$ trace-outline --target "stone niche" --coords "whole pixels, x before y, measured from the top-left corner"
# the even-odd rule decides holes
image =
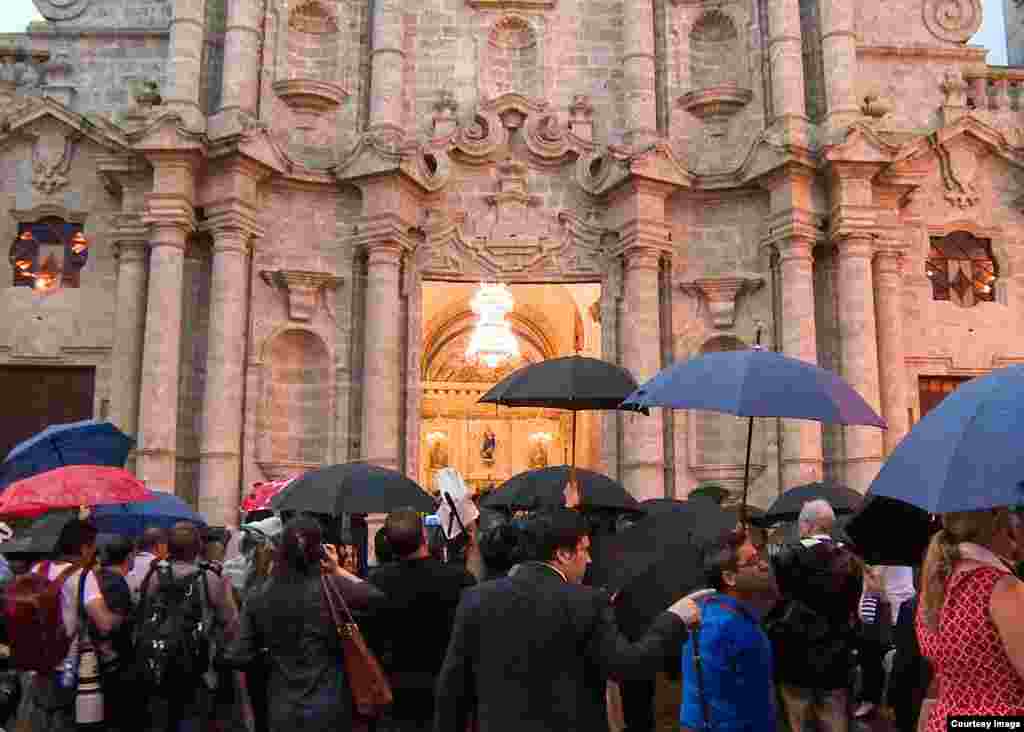
[[[749,73],[744,65],[747,54],[746,45],[737,29],[737,22],[723,9],[710,9],[703,13],[692,26],[686,39],[690,89],[678,99],[679,106],[705,122],[707,134],[711,137],[721,137],[727,133],[729,120],[746,106],[754,96],[750,88]]]

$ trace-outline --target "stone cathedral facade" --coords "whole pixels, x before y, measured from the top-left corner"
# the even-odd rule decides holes
[[[500,281],[523,293],[511,319],[526,362],[581,351],[620,363],[642,380],[680,358],[762,344],[840,372],[888,420],[888,431],[759,419],[753,446],[753,502],[765,505],[784,488],[828,477],[865,491],[883,460],[918,418],[961,381],[1024,358],[1024,69],[987,66],[985,50],[965,43],[981,24],[980,0],[33,0],[47,21],[0,39],[0,232],[13,245],[0,293],[0,386],[8,396],[3,420],[13,426],[84,397],[84,415],[111,419],[139,440],[130,466],[153,486],[187,496],[215,523],[236,524],[239,495],[250,483],[357,458],[400,469],[420,480],[451,457],[436,441],[498,433],[498,453],[532,428],[509,411],[480,411],[474,399],[498,377],[460,359],[475,284]],[[746,422],[722,415],[659,411],[648,417],[601,413],[582,418],[581,463],[617,477],[637,497],[682,496],[705,481],[736,490],[742,481]],[[545,436],[564,447],[564,415],[537,412]],[[39,292],[43,264],[60,270],[60,288]],[[89,242],[85,265],[66,240],[74,232]]]

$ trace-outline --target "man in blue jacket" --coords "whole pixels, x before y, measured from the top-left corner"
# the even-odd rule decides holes
[[[768,561],[751,542],[746,532],[737,530],[729,534],[708,554],[705,566],[708,582],[717,591],[701,604],[701,622],[683,648],[683,700],[679,722],[684,730],[726,732],[775,732],[776,720],[771,643],[760,625],[760,618],[778,601],[778,591]]]

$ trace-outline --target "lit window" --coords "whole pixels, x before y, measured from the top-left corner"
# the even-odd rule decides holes
[[[80,284],[80,272],[88,258],[88,241],[83,233],[81,224],[65,222],[56,218],[47,218],[38,222],[21,224],[17,236],[10,249],[9,260],[12,267],[13,286],[48,290],[60,287],[78,288]]]
[[[926,265],[926,274],[931,281],[934,300],[951,301],[963,307],[970,307],[980,302],[994,302],[998,268],[993,256],[990,240],[977,238],[966,232],[955,232],[944,237],[933,237]]]

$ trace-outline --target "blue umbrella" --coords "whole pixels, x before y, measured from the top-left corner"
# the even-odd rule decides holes
[[[0,486],[5,486],[18,480],[61,467],[71,465],[97,465],[123,468],[135,441],[108,421],[86,420],[66,424],[52,425],[14,447],[0,466]]]
[[[1024,366],[1015,365],[1001,369],[962,385],[919,421],[892,453],[869,488],[869,495],[885,496],[906,502],[932,513],[978,510],[1024,504],[1024,451],[1020,448],[1024,431]]]
[[[803,419],[829,423],[886,427],[886,423],[853,388],[834,373],[809,363],[766,350],[757,345],[749,350],[710,353],[666,368],[640,387],[623,402],[623,409],[658,407],[705,410],[749,417],[742,518],[745,522],[753,423],[753,417],[778,417]]]
[[[181,521],[187,521],[202,527],[207,525],[203,517],[195,511],[183,500],[169,493],[150,490],[151,500],[136,503],[103,505],[95,507],[92,517],[100,533],[140,536],[147,527],[168,528]]]

